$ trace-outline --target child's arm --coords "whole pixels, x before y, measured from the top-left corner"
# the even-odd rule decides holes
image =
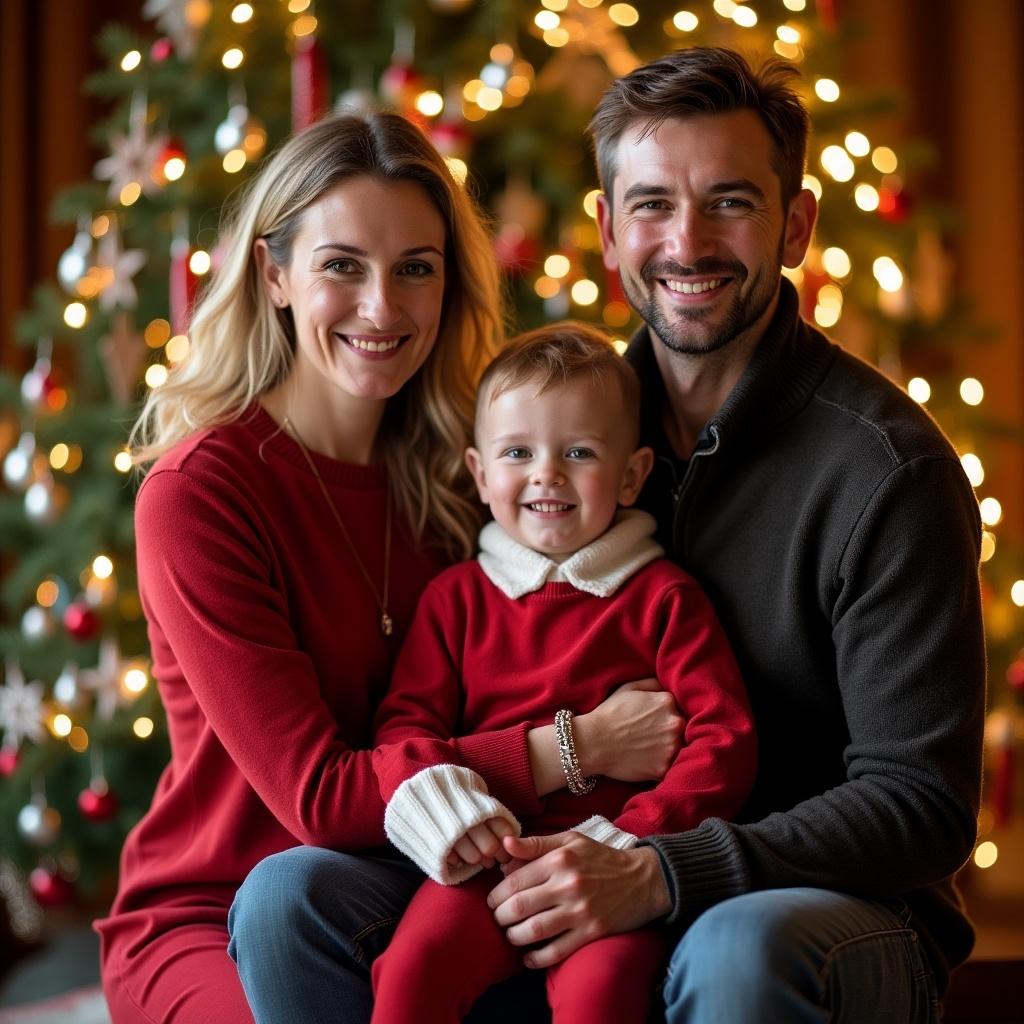
[[[633,845],[639,837],[663,833],[678,833],[692,828],[708,817],[730,818],[740,810],[753,785],[758,760],[753,719],[739,670],[710,602],[697,585],[687,578],[664,592],[660,608],[661,631],[656,664],[657,677],[676,700],[686,724],[683,745],[660,784],[628,800],[613,821],[595,815],[575,829],[605,843],[622,849]]]
[[[386,805],[385,830],[391,842],[440,884],[456,884],[469,878],[495,859],[507,860],[500,840],[507,835],[519,835],[522,829],[512,812],[488,792],[488,786],[480,774],[459,764],[451,740],[464,699],[459,660],[445,629],[460,612],[433,587],[424,593],[395,667],[390,688],[377,716],[373,764]]]

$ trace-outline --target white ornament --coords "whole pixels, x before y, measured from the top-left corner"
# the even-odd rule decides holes
[[[194,54],[201,31],[210,18],[212,4],[207,0],[147,0],[141,12],[145,18],[154,19],[159,27],[171,37],[180,56],[187,60]]]
[[[107,271],[106,275],[108,282],[99,295],[99,304],[102,309],[109,312],[118,306],[124,309],[133,309],[137,304],[137,294],[132,278],[148,260],[144,250],[122,250],[119,232],[116,225],[112,225],[98,246],[97,263],[101,270]]]
[[[137,183],[145,194],[151,195],[159,191],[159,186],[152,176],[152,171],[168,144],[169,138],[166,134],[147,138],[146,115],[146,102],[138,95],[133,101],[130,116],[130,126],[127,136],[116,132],[111,138],[111,155],[98,162],[94,169],[94,175],[97,179],[110,181],[108,196],[117,201],[126,185]]]
[[[61,816],[55,808],[47,805],[45,795],[35,794],[30,803],[24,806],[18,814],[17,822],[19,831],[23,837],[34,845],[41,847],[51,845],[58,838],[61,821]]]
[[[89,268],[93,237],[88,229],[80,228],[77,232],[71,246],[63,253],[58,262],[57,271],[57,277],[60,284],[68,294],[77,295],[77,286],[80,280]]]
[[[108,635],[101,641],[98,665],[91,669],[80,671],[79,676],[79,687],[94,692],[96,701],[96,713],[101,721],[110,721],[123,699],[120,685],[123,665],[118,643],[113,637]]]
[[[242,147],[246,132],[246,126],[250,116],[248,108],[243,104],[238,103],[231,106],[225,119],[215,130],[214,145],[219,155],[224,155],[233,150]]]
[[[59,513],[59,508],[52,479],[48,474],[43,478],[30,485],[26,491],[24,501],[26,517],[32,522],[38,525],[45,525],[55,521]]]
[[[55,700],[66,708],[73,708],[81,703],[82,695],[79,685],[78,674],[78,666],[72,662],[67,662],[53,685],[53,695]]]
[[[33,642],[37,642],[49,636],[54,630],[54,623],[47,610],[37,605],[32,605],[24,613],[21,620],[21,629],[25,638]]]
[[[8,661],[6,667],[6,683],[0,690],[0,726],[4,728],[3,747],[7,749],[17,749],[25,738],[39,744],[43,738],[43,684],[37,680],[27,684],[19,665],[13,661]]]
[[[6,456],[3,467],[3,476],[6,483],[12,490],[25,490],[31,481],[33,458],[35,454],[36,444],[35,436],[30,432],[26,432],[21,435],[17,444]]]

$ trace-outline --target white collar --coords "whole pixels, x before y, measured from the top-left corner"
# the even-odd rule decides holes
[[[648,513],[636,510],[620,510],[613,525],[603,534],[560,564],[540,553],[521,544],[508,535],[497,522],[490,522],[481,530],[479,563],[487,578],[510,598],[515,599],[539,589],[550,579],[566,580],[579,590],[601,597],[611,596],[629,577],[645,565],[663,555],[665,551],[652,539],[657,523]]]

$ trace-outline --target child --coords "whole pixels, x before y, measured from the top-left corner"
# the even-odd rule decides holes
[[[513,341],[485,371],[477,399],[476,445],[465,454],[481,498],[495,517],[480,533],[480,556],[441,573],[424,592],[378,718],[375,762],[387,808],[385,824],[390,840],[430,875],[413,899],[388,949],[374,964],[375,1024],[455,1023],[489,985],[522,969],[521,953],[509,944],[485,902],[496,881],[489,872],[453,888],[482,869],[455,852],[494,849],[486,838],[520,833],[520,822],[488,792],[483,778],[466,768],[444,763],[447,737],[522,723],[555,724],[568,786],[542,800],[521,826],[534,834],[574,829],[620,849],[633,845],[640,836],[691,829],[708,816],[730,816],[739,810],[753,782],[756,761],[753,726],[737,667],[711,607],[694,580],[670,563],[653,539],[654,519],[643,512],[619,510],[634,503],[654,459],[650,448],[638,448],[639,388],[632,370],[598,331],[583,324],[565,323],[535,330]],[[653,787],[581,776],[573,745],[571,716],[591,710],[622,682],[653,675],[674,695],[686,724],[683,746],[662,781]],[[556,1023],[645,1022],[663,954],[658,928],[597,939],[548,970],[548,994]]]

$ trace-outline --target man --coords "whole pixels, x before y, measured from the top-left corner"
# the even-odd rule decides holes
[[[645,388],[646,436],[659,458],[641,501],[657,516],[667,550],[706,587],[734,646],[754,708],[761,754],[756,790],[736,823],[710,819],[694,830],[619,852],[572,833],[505,842],[524,863],[492,892],[490,902],[513,944],[535,944],[527,963],[547,967],[590,938],[664,918],[685,932],[671,959],[665,993],[668,1023],[811,1021],[933,1021],[951,968],[966,959],[974,939],[951,879],[972,850],[979,799],[985,667],[977,570],[980,532],[976,501],[952,448],[925,412],[876,371],[840,350],[799,319],[796,293],[780,269],[802,262],[817,214],[814,196],[801,187],[809,119],[791,84],[796,69],[774,61],[756,74],[738,55],[722,49],[687,49],[644,66],[610,86],[591,124],[603,191],[597,210],[607,268],[617,271],[630,302],[646,321],[628,350]]]

